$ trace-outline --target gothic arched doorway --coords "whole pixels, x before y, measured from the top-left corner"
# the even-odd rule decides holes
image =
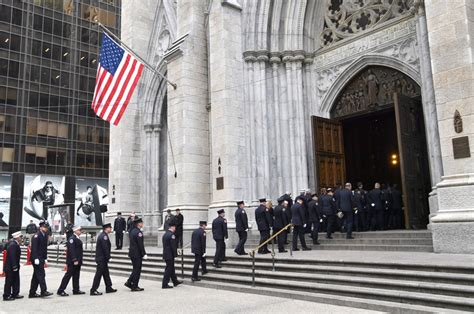
[[[403,73],[391,68],[379,66],[371,66],[363,69],[349,82],[339,94],[331,109],[331,119],[313,117],[313,122],[317,187],[338,187],[347,182],[363,182],[366,189],[372,189],[376,181],[388,186],[396,184],[403,194],[405,228],[425,228],[428,222],[429,209],[428,194],[431,190],[428,159],[420,88],[417,83]]]

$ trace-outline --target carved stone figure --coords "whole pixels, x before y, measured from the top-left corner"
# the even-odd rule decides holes
[[[456,133],[461,133],[463,130],[463,123],[462,118],[458,110],[456,110],[454,116],[454,128]]]

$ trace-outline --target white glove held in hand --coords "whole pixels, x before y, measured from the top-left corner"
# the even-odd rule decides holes
[[[46,265],[48,262],[48,260],[46,258],[44,262]]]
[[[147,260],[148,258],[149,257],[145,254],[143,257],[144,260]]]
[[[323,221],[323,219],[320,219],[320,223],[324,222]]]
[[[305,228],[308,226],[305,224],[302,226]]]
[[[202,256],[202,257],[206,257],[206,253],[205,252]]]
[[[375,203],[371,203],[371,206],[374,207],[375,205]]]
[[[34,262],[35,265],[39,265],[40,263],[39,259],[35,259]]]

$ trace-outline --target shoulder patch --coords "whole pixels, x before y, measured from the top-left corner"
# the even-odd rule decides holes
[[[142,237],[143,235],[140,231],[138,234],[138,237]]]
[[[171,238],[174,239],[176,239],[175,235],[173,234]]]
[[[108,238],[105,234],[103,238],[104,240],[108,240]]]
[[[68,241],[72,244],[73,244],[74,240],[72,238]]]

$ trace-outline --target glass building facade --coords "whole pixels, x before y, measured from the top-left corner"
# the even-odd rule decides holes
[[[96,117],[90,106],[93,96],[101,33],[96,22],[99,21],[119,36],[120,25],[120,0],[0,0],[0,173],[55,175],[74,177],[101,178],[108,178],[109,142],[109,127],[108,123]],[[12,190],[16,187],[13,179]]]

